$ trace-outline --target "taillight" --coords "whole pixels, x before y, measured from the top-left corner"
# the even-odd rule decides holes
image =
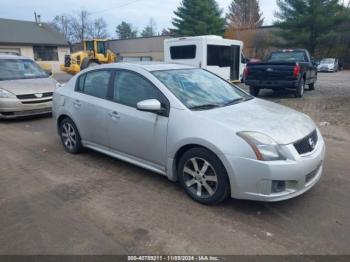
[[[246,78],[249,74],[249,69],[247,66],[244,70],[244,75]]]
[[[301,68],[299,64],[294,67],[293,76],[296,78],[298,78],[299,74],[301,70]]]

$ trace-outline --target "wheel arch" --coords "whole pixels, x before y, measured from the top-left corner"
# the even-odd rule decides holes
[[[229,166],[228,167],[228,162],[224,155],[215,145],[206,143],[201,143],[197,141],[193,143],[185,143],[178,147],[177,149],[171,158],[170,165],[168,164],[169,171],[172,170],[170,171],[172,172],[168,172],[168,178],[173,181],[177,181],[178,179],[177,169],[179,161],[185,152],[186,152],[191,149],[196,148],[202,148],[207,150],[215,155],[221,162],[225,168],[229,179],[230,185],[232,181],[233,183],[231,175],[229,174],[231,170]]]

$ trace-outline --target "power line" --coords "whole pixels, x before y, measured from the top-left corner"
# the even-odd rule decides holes
[[[144,1],[142,0],[136,0],[117,6],[102,10],[94,12],[89,13],[93,15],[94,14],[96,14],[101,13],[115,9],[120,8],[127,6],[128,6],[137,2]]]

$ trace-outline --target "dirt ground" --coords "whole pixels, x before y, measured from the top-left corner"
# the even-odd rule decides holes
[[[310,115],[320,127],[327,143],[327,152],[324,175],[319,183],[311,190],[298,198],[278,203],[263,203],[230,199],[219,206],[209,207],[198,204],[189,199],[177,184],[169,181],[164,177],[92,151],[75,156],[65,153],[58,137],[52,117],[44,117],[0,122],[0,254],[202,254],[350,254],[350,149],[350,70],[331,74],[321,74],[315,91],[306,93],[304,98],[297,99],[285,92],[281,93],[263,92],[261,97],[295,108]]]

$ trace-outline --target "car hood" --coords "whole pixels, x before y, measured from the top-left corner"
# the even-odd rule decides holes
[[[53,92],[56,86],[56,82],[53,78],[49,77],[47,78],[25,79],[12,80],[8,80],[0,81],[0,88],[4,89],[16,95],[20,95],[31,94],[40,93]]]
[[[252,100],[231,106],[210,110],[197,112],[202,116],[232,129],[236,132],[245,131],[253,131],[262,133],[267,135],[274,139],[278,144],[290,144],[303,138],[308,135],[316,129],[315,123],[306,115],[284,106],[274,103],[259,99],[252,99]]]

